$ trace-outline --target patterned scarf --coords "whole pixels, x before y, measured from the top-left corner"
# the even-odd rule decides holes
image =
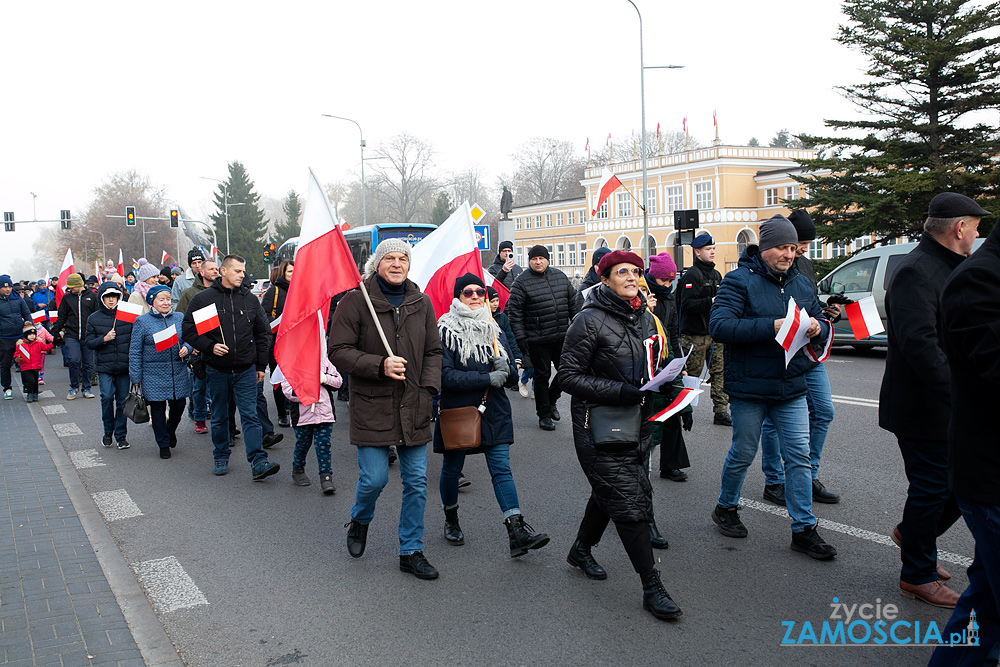
[[[493,342],[499,335],[503,335],[499,327],[491,318],[488,304],[474,311],[455,297],[452,303],[450,311],[441,316],[438,322],[439,331],[443,345],[457,354],[461,362],[465,363],[472,359],[482,363],[489,362],[494,355]],[[498,344],[500,355],[508,359],[508,354],[502,344]]]

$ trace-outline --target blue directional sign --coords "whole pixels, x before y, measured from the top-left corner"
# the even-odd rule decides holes
[[[476,234],[477,244],[478,250],[490,250],[491,246],[490,241],[490,229],[489,225],[475,225],[474,227]]]

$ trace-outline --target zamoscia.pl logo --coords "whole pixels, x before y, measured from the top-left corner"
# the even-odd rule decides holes
[[[973,609],[967,627],[960,632],[954,632],[944,637],[935,621],[924,622],[899,619],[898,608],[893,604],[882,604],[881,599],[876,599],[875,603],[851,604],[845,603],[834,597],[830,605],[832,611],[828,619],[816,624],[810,621],[781,621],[786,631],[781,641],[781,646],[846,646],[869,645],[920,646],[979,646],[978,623]]]

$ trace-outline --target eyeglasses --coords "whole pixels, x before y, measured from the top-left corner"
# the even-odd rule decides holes
[[[617,276],[622,277],[626,277],[630,274],[636,277],[640,277],[642,274],[642,269],[636,267],[630,269],[626,267],[622,267],[615,272]]]
[[[462,295],[466,298],[470,298],[475,295],[481,298],[485,296],[487,292],[484,288],[474,289],[467,289],[463,290]]]

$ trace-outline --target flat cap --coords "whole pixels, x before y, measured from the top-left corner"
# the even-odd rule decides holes
[[[983,217],[992,215],[992,213],[984,209],[970,197],[954,192],[944,192],[938,194],[931,200],[928,210],[928,217],[937,218],[954,218],[966,216]]]

